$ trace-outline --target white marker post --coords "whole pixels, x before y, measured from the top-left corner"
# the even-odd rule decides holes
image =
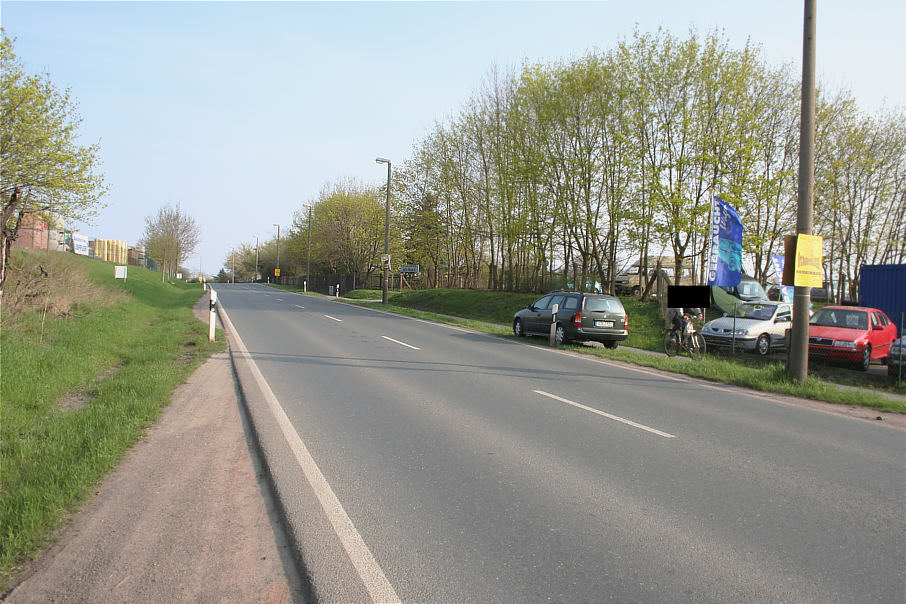
[[[216,303],[217,297],[216,292],[211,286],[210,293],[210,301],[209,324],[209,341],[212,342],[215,340],[216,308]]]
[[[552,308],[552,321],[550,329],[549,345],[552,347],[555,346],[556,342],[555,336],[556,332],[557,319],[557,315],[559,308],[559,304],[554,304]]]

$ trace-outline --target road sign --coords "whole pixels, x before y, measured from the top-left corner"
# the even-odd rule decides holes
[[[420,273],[420,266],[417,264],[408,264],[406,265],[401,265],[399,269],[401,273],[412,274],[416,274]]]

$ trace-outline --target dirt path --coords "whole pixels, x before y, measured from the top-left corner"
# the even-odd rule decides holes
[[[59,540],[38,559],[22,582],[5,598],[8,603],[31,602],[258,602],[276,603],[303,601],[305,593],[295,572],[288,546],[284,540],[262,471],[252,457],[228,351],[213,356],[176,391],[161,419],[131,451],[90,500],[61,532]]]

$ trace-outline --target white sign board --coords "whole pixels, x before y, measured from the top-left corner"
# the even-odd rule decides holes
[[[115,279],[127,279],[127,266],[116,265],[115,268]]]
[[[89,240],[86,236],[76,233],[72,233],[73,251],[76,254],[87,256],[89,255]]]

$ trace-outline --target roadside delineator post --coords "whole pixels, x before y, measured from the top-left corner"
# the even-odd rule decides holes
[[[216,308],[216,303],[217,297],[216,292],[212,286],[210,289],[209,319],[209,341],[212,342],[215,340]]]
[[[550,327],[549,344],[552,348],[556,343],[556,335],[557,315],[559,308],[559,304],[554,304],[552,308],[552,322]]]

